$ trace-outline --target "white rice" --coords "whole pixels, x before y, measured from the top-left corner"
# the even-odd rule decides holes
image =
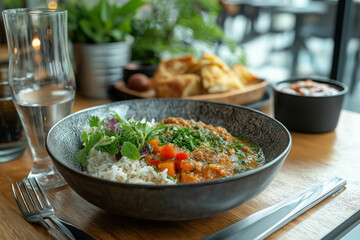
[[[122,157],[121,159],[117,161],[114,155],[109,154],[111,153],[102,152],[95,150],[91,150],[88,155],[86,163],[84,165],[85,172],[93,176],[105,179],[114,181],[127,183],[146,184],[174,184],[177,182],[172,180],[167,177],[167,169],[162,172],[158,172],[151,166],[147,165],[144,159],[136,160],[132,160],[126,157]]]

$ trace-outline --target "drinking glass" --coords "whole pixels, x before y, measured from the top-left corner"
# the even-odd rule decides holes
[[[9,53],[9,82],[13,100],[23,125],[32,154],[34,163],[28,177],[36,177],[45,190],[62,186],[67,184],[55,168],[46,150],[45,141],[46,134],[55,123],[71,112],[75,95],[75,80],[68,52],[67,21],[67,14],[66,10],[42,9],[9,9],[3,11],[3,15]]]

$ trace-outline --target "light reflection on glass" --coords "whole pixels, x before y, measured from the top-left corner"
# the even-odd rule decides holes
[[[57,2],[55,1],[49,1],[48,6],[48,8],[52,9],[56,9],[57,7]]]
[[[35,50],[39,50],[40,49],[41,41],[40,42],[39,38],[34,38],[32,42],[32,46],[33,46]]]

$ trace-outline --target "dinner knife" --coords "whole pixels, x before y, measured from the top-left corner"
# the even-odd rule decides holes
[[[323,183],[310,188],[291,197],[277,204],[253,214],[248,217],[206,237],[202,240],[229,239],[227,240],[254,239],[263,239],[270,235],[280,228],[282,227],[295,218],[314,206],[321,201],[343,189],[346,184],[346,180],[336,177],[335,177]]]
[[[95,240],[95,239],[75,226],[69,222],[64,219],[60,218],[61,217],[54,216],[58,222],[59,221],[65,227],[69,230],[75,240]]]

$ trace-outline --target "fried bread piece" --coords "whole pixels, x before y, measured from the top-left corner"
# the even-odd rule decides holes
[[[194,73],[200,75],[201,75],[201,71],[203,67],[211,65],[215,65],[222,69],[226,70],[230,70],[230,69],[220,58],[213,54],[210,54],[206,53],[204,54],[203,54],[196,64],[195,64],[188,69],[189,74],[190,73]]]
[[[232,70],[241,82],[245,85],[250,85],[255,84],[260,82],[261,80],[253,75],[248,68],[243,65],[239,64],[237,64],[231,67]]]
[[[213,54],[203,54],[201,58],[199,59],[198,64],[202,66],[200,75],[201,75],[203,86],[207,91],[209,93],[215,93],[224,92],[232,90],[237,90],[243,88],[244,86],[240,80],[236,76],[228,66],[217,56]]]
[[[199,76],[195,74],[183,74],[181,75],[177,75],[164,79],[160,81],[154,86],[157,93],[157,96],[162,98],[181,97],[186,97],[201,94],[202,87],[201,86],[201,81],[200,76]]]
[[[244,86],[242,83],[231,70],[225,70],[220,67],[217,65],[206,65],[208,66],[204,66],[201,70],[201,74],[202,82],[204,89],[206,89],[208,93],[215,93],[224,92],[232,90],[237,90],[243,88]]]
[[[199,64],[202,66],[211,65],[215,65],[222,69],[226,70],[226,71],[230,70],[229,66],[224,62],[217,56],[213,54],[205,53],[204,53],[198,61],[198,65]]]
[[[188,72],[188,69],[196,64],[196,59],[192,56],[185,56],[183,57],[175,58],[165,61],[161,61],[158,66],[157,70],[154,76],[154,79],[155,83],[158,82],[164,81],[168,78],[170,78],[176,75],[184,74]]]

